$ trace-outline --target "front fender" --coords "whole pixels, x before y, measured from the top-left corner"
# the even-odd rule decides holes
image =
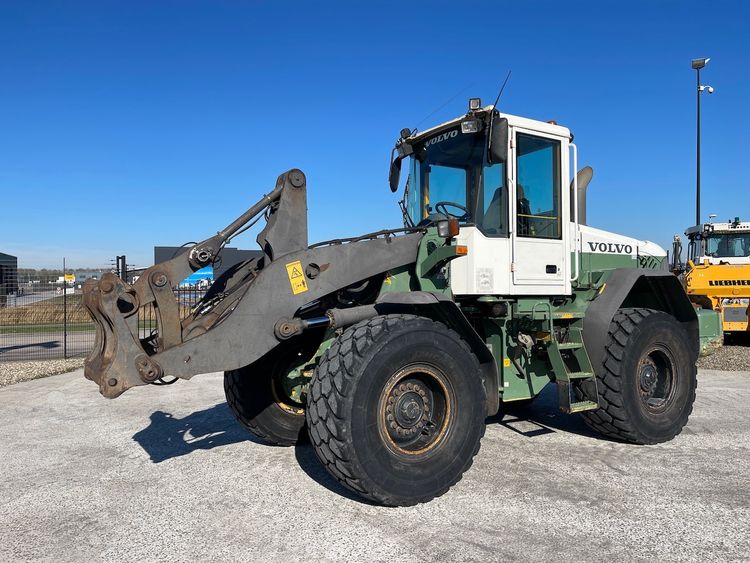
[[[497,362],[484,341],[477,333],[469,321],[455,302],[446,294],[423,291],[411,292],[390,292],[382,294],[375,306],[400,307],[409,307],[417,314],[442,322],[460,335],[467,343],[479,360],[486,392],[487,417],[495,415],[499,409],[499,380]]]

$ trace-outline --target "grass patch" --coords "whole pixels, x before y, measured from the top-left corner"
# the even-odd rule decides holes
[[[0,327],[62,324],[66,316],[63,296],[56,296],[51,298],[26,305],[11,307],[0,308]],[[70,325],[78,323],[90,324],[90,317],[82,303],[82,296],[76,294],[67,296],[67,321]]]

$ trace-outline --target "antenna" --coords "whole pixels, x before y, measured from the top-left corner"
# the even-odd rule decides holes
[[[512,70],[509,70],[503,83],[501,87],[493,105],[493,109],[496,109],[496,107],[507,84],[511,75]]]
[[[413,130],[417,130],[415,129],[429,118],[442,109],[473,85],[473,83],[467,85],[451,97],[445,102],[426,116],[419,122],[417,124]]]
[[[490,115],[490,123],[488,135],[489,139],[488,148],[487,146],[489,152],[492,147],[492,136],[495,117],[497,110],[496,106],[506,86],[511,75],[511,71],[510,68],[506,77],[494,102],[492,111]]]

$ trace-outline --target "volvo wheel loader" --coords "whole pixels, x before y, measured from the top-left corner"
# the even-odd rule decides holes
[[[404,227],[310,245],[307,233],[307,179],[298,168],[280,175],[274,189],[226,228],[171,260],[151,267],[131,286],[110,273],[85,285],[84,302],[97,324],[96,346],[85,362],[85,373],[107,398],[117,397],[129,388],[223,370],[226,398],[239,423],[270,444],[291,445],[307,433],[321,462],[340,483],[367,499],[385,505],[412,505],[445,493],[471,465],[485,430],[485,420],[510,402],[531,400],[550,384],[556,385],[561,410],[581,414],[588,425],[610,439],[650,445],[673,439],[686,424],[695,398],[699,332],[698,314],[687,297],[677,278],[666,269],[666,253],[657,245],[586,225],[586,190],[593,171],[587,167],[577,173],[577,151],[567,127],[504,114],[472,98],[467,114],[422,132],[403,129],[392,153],[389,183],[398,192],[402,167],[409,169],[401,203]],[[185,317],[178,308],[172,288],[192,272],[213,263],[227,241],[261,216],[267,220],[257,239],[263,256],[229,268]],[[139,339],[138,310],[146,306],[156,309],[157,330]]]

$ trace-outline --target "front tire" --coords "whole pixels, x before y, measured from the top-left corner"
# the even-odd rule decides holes
[[[224,381],[225,395],[229,406],[238,422],[255,436],[272,445],[283,446],[295,445],[302,434],[305,423],[304,404],[289,397],[283,386],[283,378],[287,377],[292,366],[299,353],[296,349],[291,350],[282,346],[252,364],[239,369],[225,372]]]
[[[307,417],[310,436],[317,455],[330,473],[343,485],[370,500],[384,505],[401,506],[425,502],[444,493],[459,480],[472,463],[485,429],[485,392],[477,359],[460,336],[440,323],[411,315],[386,315],[363,321],[345,330],[323,355],[313,377],[308,398]]]
[[[670,440],[680,433],[692,411],[697,383],[695,357],[686,332],[675,318],[663,312],[641,308],[627,308],[617,311],[610,325],[603,368],[598,371],[597,378],[600,408],[583,414],[585,421],[591,428],[608,437],[639,444],[654,444]]]

